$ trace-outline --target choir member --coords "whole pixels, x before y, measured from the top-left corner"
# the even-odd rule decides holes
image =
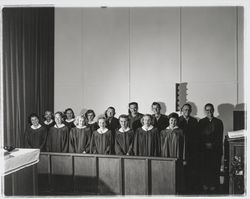
[[[214,106],[209,103],[205,105],[205,111],[206,117],[200,120],[198,124],[198,130],[200,138],[201,166],[201,180],[203,191],[216,192],[219,184],[219,178],[221,162],[221,159],[223,151],[223,122],[219,119],[214,116]]]
[[[74,121],[75,119],[74,111],[70,108],[67,108],[64,112],[64,118],[65,116],[64,120],[64,124],[70,129],[75,127]]]
[[[158,130],[160,132],[168,127],[169,123],[168,122],[168,117],[165,115],[161,114],[161,105],[159,103],[155,102],[153,102],[151,107],[153,112],[153,122],[154,128],[155,126]]]
[[[47,136],[47,129],[39,123],[39,118],[37,114],[34,113],[30,115],[28,121],[30,125],[26,131],[25,134],[25,146],[28,148],[38,148],[42,151],[44,151],[45,147],[46,140]]]
[[[116,131],[115,138],[115,154],[118,155],[132,155],[133,153],[133,144],[134,134],[133,130],[129,128],[129,119],[127,115],[120,115],[119,120],[119,121],[121,128]]]
[[[63,113],[61,112],[56,112],[55,115],[55,122],[56,124],[49,129],[47,141],[46,146],[47,151],[50,152],[68,152],[68,148],[69,140],[68,141],[69,133],[69,128],[64,124],[63,123]]]
[[[114,140],[115,137],[115,133],[116,131],[120,126],[119,121],[115,116],[114,118],[115,114],[115,108],[113,107],[108,107],[108,108],[105,112],[106,121],[107,127],[110,131],[111,129],[111,132]]]
[[[87,120],[87,124],[89,128],[90,126],[91,132],[91,134],[99,128],[99,127],[96,121],[94,121],[95,116],[95,112],[91,109],[90,109],[85,113],[85,117]]]
[[[106,126],[106,118],[104,117],[100,117],[98,120],[98,124],[99,128],[95,131],[93,132],[91,140],[90,148],[90,152],[96,154],[111,154],[111,147],[113,142],[111,130],[107,129]]]
[[[199,152],[198,154],[199,148],[199,142],[197,133],[198,123],[197,119],[191,116],[192,108],[193,107],[189,104],[187,103],[182,106],[181,110],[181,114],[183,114],[179,117],[179,121],[178,125],[183,131],[183,133],[185,137],[186,154],[186,158],[187,164],[185,168],[186,188],[186,190],[188,194],[192,193],[196,193],[198,190],[199,181],[198,170],[200,169],[198,160]]]
[[[48,131],[49,129],[49,128],[55,125],[54,118],[53,120],[53,115],[52,111],[47,110],[46,112],[45,110],[44,119],[45,119],[43,123],[43,127],[44,125],[47,129]]]
[[[143,118],[143,114],[139,113],[138,110],[138,103],[136,102],[132,102],[130,103],[129,104],[129,111],[128,109],[129,117],[129,127],[135,131],[136,131],[136,129],[141,127],[142,126],[141,121],[142,116]]]
[[[84,116],[77,116],[75,122],[76,127],[75,127],[70,130],[69,143],[69,152],[74,153],[89,153],[90,148],[91,132],[90,128],[86,126],[87,122]]]
[[[154,128],[152,124],[152,116],[148,114],[145,114],[141,119],[142,127],[141,127],[136,130],[133,147],[133,151],[135,155],[140,156],[158,156],[159,154],[159,139],[158,132],[157,128]]]
[[[165,129],[160,132],[160,140],[161,156],[163,157],[178,158],[184,160],[185,160],[185,140],[182,129],[180,129],[177,125],[178,121],[178,117],[179,117],[177,113],[171,113],[169,116],[169,126]]]

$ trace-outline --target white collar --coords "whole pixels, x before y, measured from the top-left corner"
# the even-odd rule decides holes
[[[83,129],[86,128],[85,124],[84,126],[75,126],[79,129]]]
[[[130,128],[128,126],[124,131],[121,127],[119,130],[119,132],[126,132],[130,130]]]
[[[89,121],[88,124],[94,124],[95,123],[94,119],[93,121]]]
[[[107,132],[108,130],[106,127],[103,131],[100,127],[98,130],[97,128],[97,132],[101,134],[103,134]]]
[[[44,121],[44,124],[48,125],[54,122],[53,121],[51,118],[50,122],[47,122],[47,120]]]
[[[56,123],[54,126],[56,128],[61,128],[65,126],[62,122],[62,125],[61,123],[58,127]]]
[[[68,119],[64,120],[69,123],[74,121],[76,119],[73,118],[69,120]]]
[[[153,128],[153,126],[151,125],[147,128],[144,126],[142,126],[142,129],[146,131],[152,130]]]
[[[36,127],[32,125],[31,126],[32,129],[39,129],[41,126],[39,123],[37,127]]]
[[[173,130],[178,128],[180,127],[176,126],[172,129],[171,129],[169,125],[166,129],[168,129]]]

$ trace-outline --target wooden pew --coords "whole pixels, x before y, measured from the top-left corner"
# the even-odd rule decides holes
[[[178,189],[180,181],[178,174],[181,168],[180,163],[176,158],[146,157],[136,156],[99,155],[93,154],[58,153],[53,153],[41,152],[38,167],[39,194],[44,195],[173,195],[178,194],[179,190]]]

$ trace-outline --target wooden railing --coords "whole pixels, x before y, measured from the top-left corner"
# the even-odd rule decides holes
[[[78,195],[105,194],[128,195],[175,194],[179,193],[177,187],[180,187],[181,165],[177,159],[173,158],[150,157],[130,156],[105,155],[87,154],[63,153],[51,153],[41,152],[40,157],[40,161],[38,164],[38,178],[39,184],[38,188],[40,194],[53,195],[57,194],[62,195],[69,194]]]

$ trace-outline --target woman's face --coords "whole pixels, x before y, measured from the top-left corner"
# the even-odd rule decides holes
[[[171,126],[172,128],[176,126],[177,124],[177,119],[175,118],[170,118],[169,121],[170,128]]]
[[[66,113],[67,120],[68,118],[69,120],[73,118],[73,112],[70,110],[69,109]]]
[[[105,128],[106,126],[105,120],[103,119],[99,119],[98,124],[100,128]]]
[[[119,120],[120,124],[123,129],[126,129],[128,126],[128,120],[126,118],[122,118],[122,116]]]
[[[79,126],[84,126],[85,124],[84,118],[80,117],[79,116],[78,123]]]
[[[55,114],[55,120],[56,124],[61,124],[62,122],[62,118],[60,114]]]
[[[31,117],[31,122],[33,126],[38,126],[39,122],[39,119],[35,116],[33,117]]]
[[[45,114],[45,116],[44,116],[47,121],[50,121],[52,118],[52,113],[50,111],[46,111]]]
[[[93,121],[94,117],[94,113],[88,113],[87,116],[88,121]]]
[[[143,122],[144,126],[150,126],[151,124],[151,118],[148,116],[144,116],[143,118]]]

